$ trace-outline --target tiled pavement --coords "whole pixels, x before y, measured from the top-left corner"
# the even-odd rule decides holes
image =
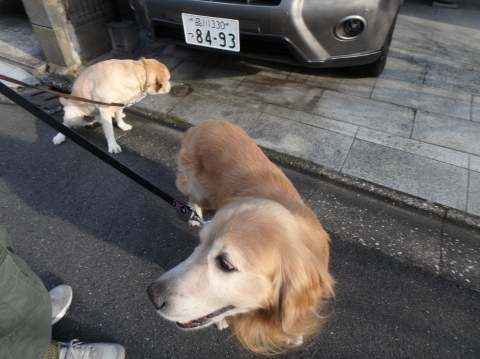
[[[173,83],[186,83],[194,86],[194,91],[186,97],[147,98],[138,104],[137,108],[150,113],[165,114],[195,125],[208,118],[222,119],[239,124],[262,146],[325,166],[330,169],[478,216],[480,211],[480,43],[473,40],[480,38],[480,1],[459,1],[457,9],[431,7],[428,2],[405,1],[398,19],[386,68],[379,78],[353,79],[340,70],[301,69],[286,65],[270,64],[161,44],[146,45],[141,50],[143,56],[158,58],[171,68]]]

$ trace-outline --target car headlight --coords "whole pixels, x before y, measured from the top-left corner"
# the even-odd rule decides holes
[[[348,16],[339,20],[335,26],[334,33],[336,37],[342,40],[352,40],[354,39],[366,30],[367,26],[367,22],[363,17],[359,16]]]

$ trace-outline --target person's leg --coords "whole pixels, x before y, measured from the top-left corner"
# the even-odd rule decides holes
[[[119,344],[111,343],[82,343],[77,340],[66,343],[51,341],[51,328],[52,322],[56,316],[52,316],[53,298],[46,289],[42,282],[19,256],[14,253],[9,236],[4,228],[0,224],[0,359],[71,359],[81,357],[85,359],[125,359],[125,348]],[[66,293],[55,293],[54,296],[59,295],[61,303],[68,302],[67,309],[71,298],[71,294],[66,287]],[[66,307],[62,303],[61,308]]]
[[[52,309],[50,296],[42,282],[21,258],[14,252],[6,230],[0,224],[0,318],[0,358],[11,359],[22,359],[26,358],[43,359],[51,341],[51,331]]]

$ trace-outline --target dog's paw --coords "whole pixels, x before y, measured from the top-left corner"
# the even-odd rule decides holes
[[[119,128],[124,131],[128,131],[132,129],[132,125],[128,124],[124,123],[126,124],[122,124],[124,125],[122,126],[119,125]]]
[[[285,342],[287,344],[285,345],[293,346],[297,346],[303,344],[303,336],[298,336],[300,337],[290,339]]]
[[[189,220],[188,223],[190,226],[195,227],[200,226],[200,223],[198,221],[194,220]]]
[[[228,328],[228,323],[224,317],[221,321],[215,322],[215,324],[219,330],[222,330]]]
[[[60,133],[56,135],[53,139],[53,143],[54,145],[58,145],[64,142],[65,140],[65,136],[62,134]]]
[[[120,153],[122,152],[121,147],[117,144],[116,143],[111,145],[109,143],[108,148],[108,152],[111,153]]]

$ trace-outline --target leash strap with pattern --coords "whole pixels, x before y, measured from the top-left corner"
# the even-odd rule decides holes
[[[200,218],[194,209],[177,200],[134,171],[129,168],[89,141],[66,126],[25,98],[2,83],[0,81],[0,92],[8,98],[29,112],[33,115],[64,135],[71,140],[95,156],[111,166],[165,201],[174,207],[183,215],[192,220],[199,222],[203,227],[207,222]]]

